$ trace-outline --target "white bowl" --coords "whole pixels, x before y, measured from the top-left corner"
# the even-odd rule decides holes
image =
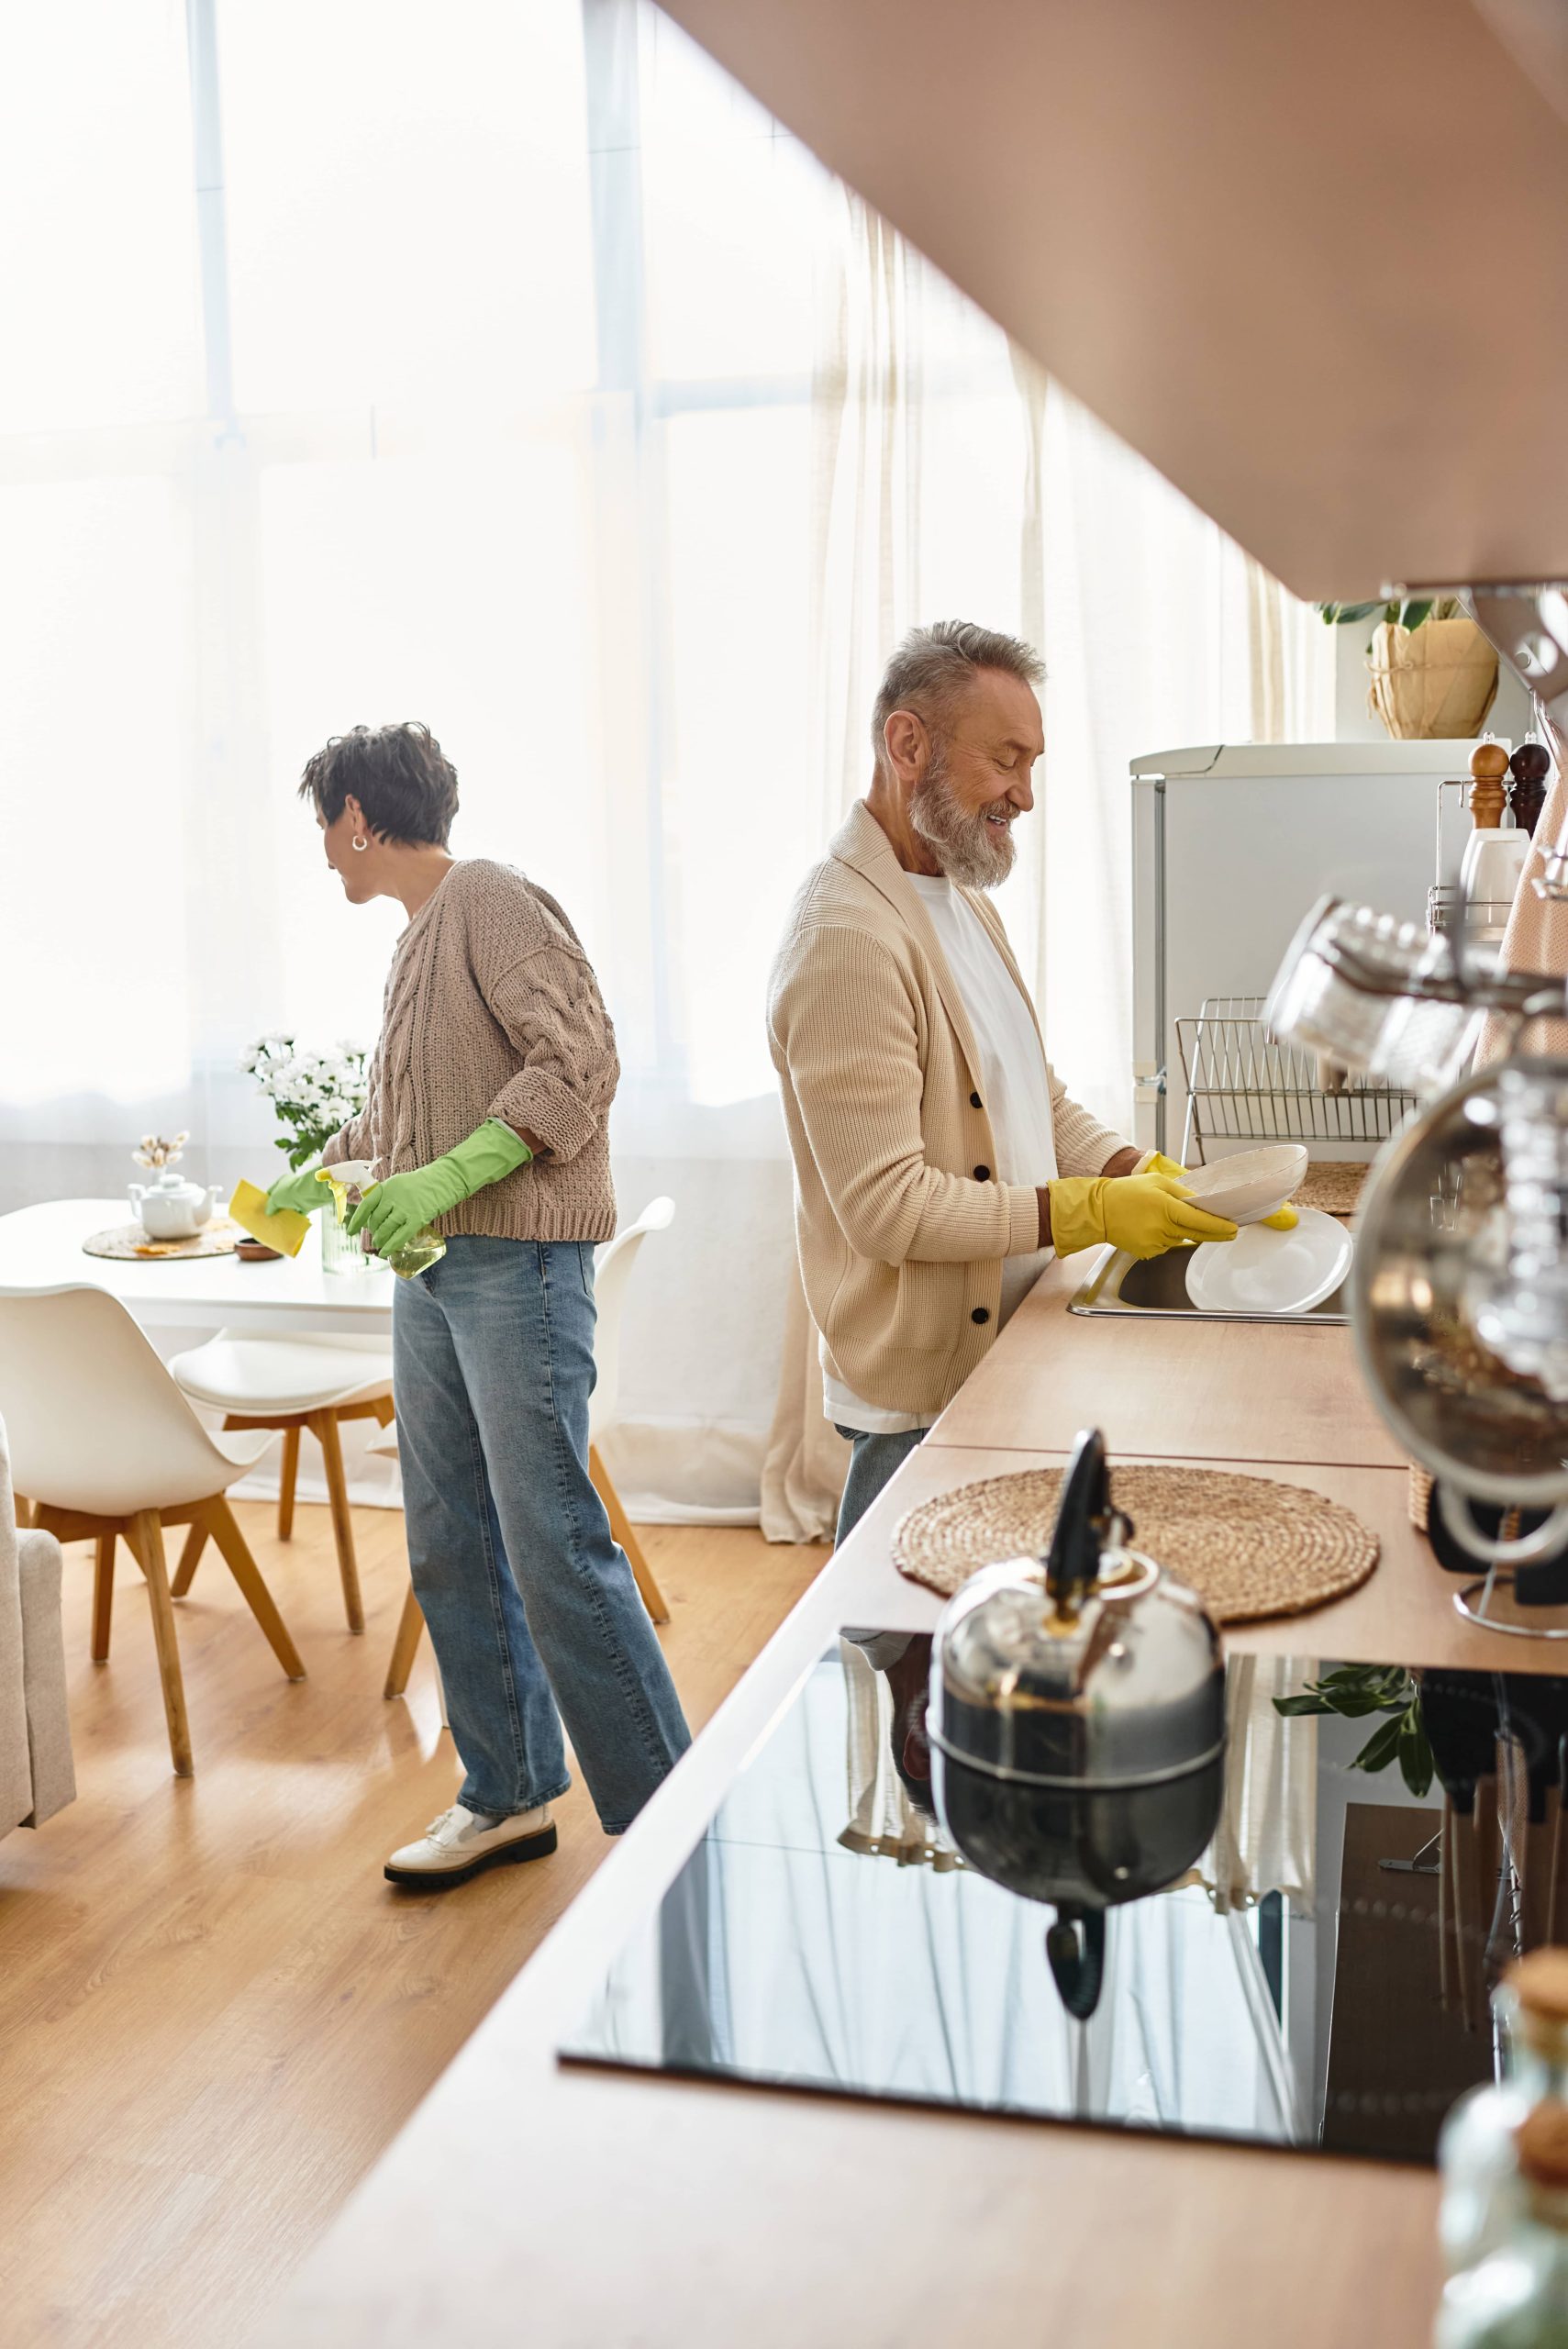
[[[1256,1224],[1239,1232],[1234,1241],[1204,1242],[1192,1252],[1185,1269],[1185,1283],[1191,1303],[1200,1311],[1232,1314],[1287,1314],[1307,1312],[1331,1295],[1348,1275],[1354,1253],[1351,1234],[1340,1222],[1318,1210],[1304,1208],[1293,1230],[1282,1233]]]
[[[1241,1153],[1186,1172],[1184,1181],[1195,1203],[1205,1210],[1242,1225],[1258,1223],[1284,1205],[1302,1183],[1309,1164],[1307,1149],[1298,1144],[1283,1144]]]

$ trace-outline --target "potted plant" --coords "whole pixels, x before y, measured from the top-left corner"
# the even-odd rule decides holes
[[[1436,1770],[1423,1717],[1418,1680],[1407,1668],[1350,1664],[1332,1671],[1294,1697],[1273,1699],[1274,1709],[1284,1717],[1333,1714],[1349,1719],[1382,1716],[1382,1723],[1353,1758],[1350,1767],[1374,1775],[1396,1760],[1407,1788],[1418,1798],[1426,1798]]]
[[[240,1054],[239,1068],[255,1077],[260,1090],[272,1101],[282,1129],[276,1143],[295,1173],[318,1161],[325,1145],[349,1119],[363,1110],[368,1094],[367,1054],[363,1047],[344,1041],[319,1048],[304,1047],[284,1031],[269,1031]],[[358,1241],[348,1240],[332,1213],[319,1218],[323,1262],[331,1270],[359,1269],[364,1262]]]
[[[1375,622],[1367,649],[1371,685],[1367,704],[1395,739],[1467,738],[1478,733],[1497,691],[1498,665],[1496,651],[1456,597],[1429,597],[1352,604],[1322,603],[1317,607],[1328,625]]]

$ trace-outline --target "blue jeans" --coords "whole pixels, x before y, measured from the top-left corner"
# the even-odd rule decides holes
[[[505,1817],[550,1801],[568,1787],[562,1721],[606,1832],[622,1831],[690,1743],[690,1734],[650,1619],[587,1470],[589,1400],[595,1379],[593,1246],[463,1235],[449,1240],[446,1256],[420,1277],[395,1284],[394,1386],[412,1582],[436,1648],[455,1743],[467,1773],[458,1799],[470,1809]]]
[[[841,1543],[915,1447],[921,1442],[924,1431],[911,1431],[895,1434],[875,1433],[839,1427],[836,1431],[852,1444],[852,1456],[841,1498],[835,1536],[836,1545]]]

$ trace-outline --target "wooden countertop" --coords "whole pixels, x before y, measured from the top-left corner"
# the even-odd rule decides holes
[[[1052,1264],[930,1434],[935,1442],[1046,1451],[1070,1449],[1080,1428],[1102,1427],[1113,1453],[1177,1460],[1237,1460],[1405,1468],[1405,1457],[1377,1414],[1362,1383],[1350,1327],[1329,1323],[1281,1325],[1114,1315],[1064,1315],[1066,1302],[1084,1282],[1090,1259],[1084,1255]]]
[[[1452,1596],[1467,1580],[1441,1570],[1409,1521],[1406,1469],[1322,1467],[1229,1456],[1194,1464],[1308,1487],[1350,1508],[1379,1537],[1380,1562],[1369,1580],[1344,1598],[1302,1615],[1226,1626],[1225,1645],[1235,1652],[1516,1672],[1559,1670],[1562,1659],[1551,1644],[1477,1630],[1456,1611]],[[1028,1467],[1064,1467],[1069,1453],[942,1444],[929,1439],[867,1513],[852,1538],[853,1547],[872,1550],[878,1564],[887,1561],[892,1531],[908,1508],[962,1485]],[[923,1629],[932,1628],[944,1602],[916,1586]],[[1113,1466],[1156,1461],[1167,1455],[1113,1448]],[[875,1619],[903,1625],[904,1618],[879,1615]]]
[[[781,1629],[683,1764],[501,2000],[326,2237],[258,2339],[272,2349],[501,2347],[637,2349],[874,2349],[942,2338],[976,2349],[1072,2334],[1114,2349],[1251,2349],[1262,2325],[1274,2349],[1318,2349],[1326,2340],[1428,2349],[1439,2283],[1435,2176],[1420,2170],[579,2071],[559,2069],[553,2048],[579,2019],[587,1987],[676,1872],[751,1749],[842,1623],[929,1629],[940,1602],[892,1569],[887,1536],[905,1508],[975,1476],[1062,1457],[1081,1425],[1103,1425],[1115,1458],[1196,1458],[1311,1485],[1356,1509],[1380,1534],[1383,1562],[1362,1591],[1311,1616],[1234,1630],[1235,1646],[1311,1656],[1550,1668],[1550,1653],[1472,1631],[1451,1612],[1452,1586],[1408,1529],[1404,1466],[1359,1387],[1348,1330],[1093,1320],[1064,1314],[1072,1266],[1051,1271],[967,1387]]]

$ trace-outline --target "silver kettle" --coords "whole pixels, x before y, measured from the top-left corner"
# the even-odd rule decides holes
[[[984,1570],[965,1584],[940,1618],[933,1652],[928,1722],[936,1803],[946,1831],[973,1866],[1023,1896],[1056,1906],[1046,1952],[1068,2011],[1085,2019],[1097,2002],[1104,1964],[1104,1909],[1159,1891],[1184,1875],[1212,1838],[1222,1798],[1225,1735],[1224,1675],[1218,1631],[1196,1596],[1129,1543],[1133,1527],[1113,1506],[1105,1440],[1096,1430],[1080,1434],[1063,1485],[1048,1557],[1013,1560]]]

